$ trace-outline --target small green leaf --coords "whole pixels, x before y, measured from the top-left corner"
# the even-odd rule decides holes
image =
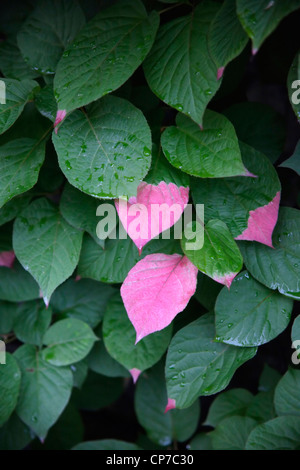
[[[54,82],[55,95],[60,109],[68,112],[94,101],[120,87],[133,73],[142,62],[152,46],[159,22],[159,15],[154,11],[148,16],[143,4],[138,0],[125,0],[102,11],[85,26],[72,44],[68,46],[59,62]]]
[[[67,368],[59,368],[55,367],[43,360],[41,353],[36,350],[34,346],[28,345],[23,345],[14,354],[20,367],[22,375],[20,394],[17,409],[17,413],[24,423],[28,425],[38,436],[41,440],[45,438],[49,429],[58,419],[67,404],[69,400],[73,383],[72,372]]]
[[[87,194],[100,198],[117,198],[125,196],[135,196],[140,182],[144,177],[149,169],[151,160],[151,135],[149,127],[141,111],[136,108],[129,102],[113,96],[108,96],[88,107],[84,112],[79,110],[74,112],[65,119],[57,134],[53,134],[53,142],[58,155],[59,164],[68,181],[74,186]]]
[[[47,347],[42,352],[42,356],[45,361],[56,366],[66,366],[78,362],[87,356],[97,338],[93,332],[89,325],[80,320],[73,318],[69,318],[55,323],[50,327],[44,336],[43,342]]]
[[[26,270],[30,272],[39,284],[46,304],[48,304],[51,296],[56,287],[69,277],[73,272],[78,262],[82,238],[82,233],[71,227],[62,217],[56,208],[45,198],[39,198],[29,205],[15,221],[13,235],[13,246],[17,257]]]
[[[70,42],[74,39],[76,35],[85,24],[85,18],[81,9],[76,1],[64,0],[41,0],[36,7],[23,24],[17,36],[19,47],[23,56],[26,61],[33,69],[41,74],[54,74],[56,69],[57,64],[64,50]]]
[[[279,335],[289,324],[293,307],[293,300],[280,295],[277,291],[268,289],[250,276],[246,270],[235,278],[233,282],[230,291],[224,287],[218,297],[215,305],[216,323],[216,332],[218,339],[223,342],[237,346],[258,346],[267,343]]]
[[[212,444],[213,450],[244,450],[247,439],[251,431],[256,427],[257,423],[255,420],[248,417],[242,416],[231,416],[226,418],[220,423],[218,425],[215,430],[210,433],[210,437]]]
[[[106,348],[110,355],[128,370],[137,369],[141,372],[157,363],[168,347],[171,338],[172,328],[168,327],[160,331],[147,336],[135,345],[136,333],[128,317],[120,295],[117,294],[109,300],[103,322],[103,337]]]
[[[165,156],[173,166],[191,175],[204,178],[213,178],[243,175],[247,175],[247,171],[242,162],[240,149],[234,128],[228,119],[224,116],[213,111],[206,110],[203,121],[203,131],[197,124],[187,117],[182,114],[177,114],[176,121],[177,128],[173,126],[167,128],[162,135],[161,143]]]
[[[300,417],[294,416],[280,416],[256,427],[250,434],[247,441],[245,449],[248,450],[299,450],[300,446]]]
[[[54,122],[56,117],[57,111],[57,104],[55,99],[52,85],[47,85],[38,92],[35,97],[35,103],[38,110],[43,116]]]
[[[21,379],[21,373],[18,365],[14,357],[10,354],[6,353],[6,364],[0,364],[0,387],[1,391],[0,414],[0,426],[2,426],[9,418],[16,407],[19,394]]]
[[[35,301],[32,301],[21,304],[18,309],[14,319],[14,333],[19,340],[25,343],[41,346],[43,337],[50,324],[52,316],[52,312],[51,308],[46,308],[42,300]]]
[[[240,388],[234,388],[234,389],[226,391],[217,396],[211,405],[209,409],[208,415],[204,424],[210,426],[215,427],[223,420],[231,416],[245,416],[247,408],[253,399],[253,395],[248,390]]]
[[[185,408],[191,405],[198,396],[214,394],[224,389],[228,384],[237,368],[256,354],[256,348],[244,348],[231,346],[213,341],[215,337],[214,316],[209,312],[179,331],[173,338],[169,347],[167,357],[165,370],[167,383],[168,397],[175,400],[177,408]]]

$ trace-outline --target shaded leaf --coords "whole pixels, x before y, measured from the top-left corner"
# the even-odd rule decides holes
[[[248,450],[299,450],[300,444],[300,418],[295,416],[280,416],[256,427],[250,434],[247,441],[245,449]]]
[[[0,364],[0,386],[1,392],[0,415],[0,426],[2,426],[9,418],[16,407],[19,394],[21,379],[21,373],[18,365],[14,357],[10,354],[6,353],[6,364]]]
[[[32,344],[41,347],[43,337],[50,324],[52,317],[52,308],[46,308],[42,300],[37,300],[23,303],[19,306],[14,319],[14,332],[17,338],[24,343]]]

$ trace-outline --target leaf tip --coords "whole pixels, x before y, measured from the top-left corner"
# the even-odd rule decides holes
[[[0,253],[0,266],[8,267],[9,268],[13,268],[13,266],[15,259],[15,254],[13,250],[9,251],[4,251]]]
[[[225,285],[229,290],[233,280],[237,274],[238,273],[232,272],[230,273],[228,273],[223,276],[218,277],[214,277],[214,279],[215,281],[224,285]]]
[[[56,116],[54,124],[55,134],[57,134],[58,130],[57,126],[58,126],[59,123],[63,121],[66,116],[66,110],[58,110]]]
[[[129,371],[132,377],[134,385],[136,383],[142,371],[136,368],[132,368],[134,369],[130,369]]]
[[[225,68],[224,66],[220,67],[219,67],[217,71],[217,80],[220,80],[222,78]]]
[[[168,401],[166,406],[165,409],[164,413],[166,413],[171,410],[176,408],[176,400],[171,398],[168,398]]]

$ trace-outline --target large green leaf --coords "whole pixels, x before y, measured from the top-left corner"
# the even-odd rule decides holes
[[[226,418],[220,423],[218,425],[215,430],[210,433],[211,442],[214,450],[244,450],[247,439],[252,429],[256,427],[257,423],[254,419],[248,417],[242,416],[231,416]]]
[[[253,395],[248,390],[240,388],[235,388],[230,390],[229,390],[222,393],[217,396],[211,405],[209,409],[208,415],[205,421],[205,425],[216,427],[221,421],[228,417],[233,416],[245,416],[247,408],[253,399]]]
[[[21,373],[18,365],[14,357],[10,354],[6,352],[6,364],[0,364],[0,387],[1,391],[0,414],[0,427],[7,421],[14,410],[17,404],[18,397],[20,388],[21,378]]]
[[[230,291],[224,287],[217,298],[215,307],[216,321],[215,320],[217,339],[223,342],[237,346],[257,346],[269,342],[280,334],[288,325],[290,320],[293,307],[293,300],[283,296],[276,291],[268,289],[250,276],[246,270],[234,279]]]
[[[215,341],[214,315],[208,313],[188,325],[179,331],[173,338],[168,350],[166,365],[166,374],[168,397],[175,400],[177,408],[185,408],[191,405],[199,395],[212,395],[224,389],[228,384],[237,368],[256,354],[256,348],[244,348],[227,345]]]
[[[138,421],[145,429],[149,438],[154,442],[163,446],[170,445],[174,439],[180,442],[187,441],[195,431],[198,423],[200,410],[198,399],[188,408],[184,410],[171,410],[167,413],[164,412],[167,402],[167,393],[163,368],[163,364],[159,363],[140,378],[137,384],[135,395],[135,409]]]
[[[161,141],[163,150],[166,157],[172,165],[188,174],[204,178],[215,178],[242,175],[247,175],[248,173],[242,162],[240,150],[234,127],[226,117],[213,111],[207,110],[204,115],[203,124],[203,131],[197,124],[187,117],[182,114],[177,114],[176,121],[177,127],[173,126],[166,129],[162,135]]]
[[[284,415],[300,416],[300,398],[299,394],[300,382],[300,370],[294,369],[289,369],[284,375],[278,383],[275,390],[274,399],[274,403],[277,415],[279,416]]]
[[[37,81],[29,80],[22,80],[22,81],[11,79],[1,79],[0,98],[0,135],[10,128],[20,115],[26,103],[30,100],[33,95],[33,90],[38,87]]]
[[[26,64],[17,45],[17,41],[14,37],[10,37],[5,41],[1,42],[0,47],[0,69],[2,73],[5,77],[18,80],[29,79],[29,80],[38,77],[39,73],[37,71],[33,70]]]
[[[159,18],[157,13],[153,12],[148,16],[143,4],[138,0],[125,0],[102,11],[87,24],[69,47],[65,51],[58,65],[54,83],[55,93],[59,109],[69,111],[87,104],[120,87],[133,73],[142,62],[152,46],[158,26]]]
[[[57,135],[53,133],[53,142],[57,152],[60,166],[63,172],[71,184],[87,194],[100,198],[118,198],[124,196],[135,196],[140,182],[146,174],[150,166],[151,158],[151,134],[147,122],[142,113],[129,102],[113,96],[108,96],[88,107],[86,111],[76,111],[66,118],[59,130]]]
[[[182,248],[185,254],[199,270],[213,279],[218,282],[225,285],[229,288],[233,278],[241,269],[243,264],[243,260],[237,245],[224,222],[220,220],[211,220],[204,226],[204,243],[202,248],[198,249],[187,249],[189,241],[184,232],[182,240]]]
[[[28,138],[20,138],[22,139],[17,139],[0,146],[0,207],[15,196],[25,192],[32,188],[38,180],[39,171],[45,158],[45,146],[43,142]]]
[[[37,5],[33,12],[29,15],[19,31],[17,38],[19,47],[26,62],[35,70],[42,74],[54,74],[58,63],[64,50],[84,25],[85,19],[83,12],[76,1],[66,0],[41,0]]]
[[[136,334],[135,330],[128,317],[120,295],[117,294],[109,300],[103,322],[103,337],[106,348],[110,355],[128,370],[137,369],[140,371],[147,369],[159,361],[159,360],[166,350],[170,342],[172,331],[172,327],[168,327],[160,331],[147,336],[135,345]]]
[[[300,417],[296,416],[280,416],[256,427],[249,435],[246,445],[246,450],[300,450]]]
[[[271,289],[278,289],[281,293],[292,296],[300,293],[300,211],[294,208],[282,207],[279,212],[278,221],[273,233],[273,243],[274,249],[258,243],[239,242],[239,246],[243,255],[245,266],[254,278]]]
[[[13,246],[17,257],[27,271],[29,271],[39,284],[46,304],[48,304],[53,291],[72,274],[78,262],[82,238],[82,233],[70,226],[62,217],[56,208],[46,198],[39,198],[29,205],[15,221],[13,235]]]
[[[221,81],[217,79],[217,66],[210,54],[208,46],[208,36],[210,24],[218,10],[218,4],[211,2],[205,2],[197,6],[191,14],[173,20],[160,27],[153,47],[144,64],[146,78],[151,89],[162,101],[189,116],[199,124],[202,124],[202,118],[206,107],[220,86]]]
[[[3,267],[5,266],[0,266],[0,299],[13,302],[18,302],[36,299],[40,297],[39,287],[33,277],[27,272],[23,268],[19,263],[15,260],[13,268]]]
[[[205,209],[204,213],[205,221],[216,218],[221,220],[226,223],[234,238],[238,236],[247,228],[250,212],[271,202],[281,189],[279,180],[276,171],[268,159],[261,153],[245,144],[240,143],[243,161],[247,168],[257,176],[256,178],[249,178],[241,177],[218,179],[192,179],[191,184],[192,197],[195,204],[204,204]]]
[[[42,357],[46,362],[56,366],[66,366],[78,362],[87,356],[97,338],[88,324],[75,318],[70,318],[54,323],[47,331],[42,341],[47,347],[42,352]]]
[[[244,29],[252,41],[252,50],[254,55],[265,40],[274,30],[282,19],[290,13],[300,7],[300,3],[299,0],[289,0],[289,2],[285,2],[264,0],[255,2],[251,0],[237,0],[237,13]]]
[[[88,324],[93,328],[97,326],[103,317],[107,302],[114,291],[111,287],[89,279],[81,279],[77,281],[70,279],[56,289],[51,299],[51,305],[56,313],[63,317],[72,318],[76,318],[83,321]]]
[[[41,347],[43,337],[50,324],[52,317],[52,308],[46,308],[42,300],[37,300],[24,303],[21,304],[18,309],[14,319],[14,332],[17,338],[24,343],[33,344]]]
[[[259,102],[243,102],[234,104],[224,111],[225,115],[233,124],[239,140],[247,144],[261,152],[269,158],[273,164],[283,151],[286,137],[286,125],[283,117],[270,106]]]
[[[225,66],[242,52],[247,43],[248,38],[239,21],[236,14],[236,0],[225,0],[225,1],[212,22],[209,33],[208,40],[209,49],[213,58],[219,69],[219,76],[222,76]]]
[[[67,368],[61,367],[59,368],[55,367],[43,360],[41,353],[36,350],[34,346],[28,345],[24,345],[17,350],[14,355],[18,362],[21,370],[22,376],[20,394],[17,409],[17,413],[24,423],[28,425],[38,436],[42,440],[46,437],[48,429],[56,422],[69,400],[73,383],[73,379],[71,371]]]

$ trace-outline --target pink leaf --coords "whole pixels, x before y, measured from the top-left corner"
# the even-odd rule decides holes
[[[137,263],[129,272],[121,288],[121,294],[128,316],[136,331],[136,343],[146,336],[154,332],[161,330],[169,325],[177,314],[185,308],[196,289],[197,277],[197,269],[186,256],[182,256],[178,254],[168,255],[159,253],[149,255]]]
[[[169,412],[168,411],[176,408],[176,401],[174,399],[168,398],[168,400],[165,410],[164,414],[165,413]]]
[[[256,241],[271,247],[273,248],[272,241],[272,234],[277,221],[281,193],[279,191],[271,202],[264,206],[258,208],[254,210],[250,211],[249,215],[248,224],[247,228],[241,234],[234,239],[241,240]]]
[[[188,202],[189,196],[189,188],[179,187],[172,183],[168,184],[162,181],[157,185],[148,184],[143,181],[138,187],[137,196],[130,198],[128,202],[120,200],[115,200],[115,205],[124,228],[137,247],[141,254],[143,246],[156,236],[176,223],[180,218]]]
[[[59,123],[63,121],[66,116],[66,110],[58,110],[56,116],[56,118],[54,124],[55,132],[57,135],[58,129],[57,127]]]
[[[12,268],[14,263],[15,258],[15,254],[14,251],[4,251],[0,253],[0,266],[4,266],[10,268]]]
[[[130,370],[129,371],[132,377],[134,384],[136,383],[142,371],[136,368],[134,368]]]

